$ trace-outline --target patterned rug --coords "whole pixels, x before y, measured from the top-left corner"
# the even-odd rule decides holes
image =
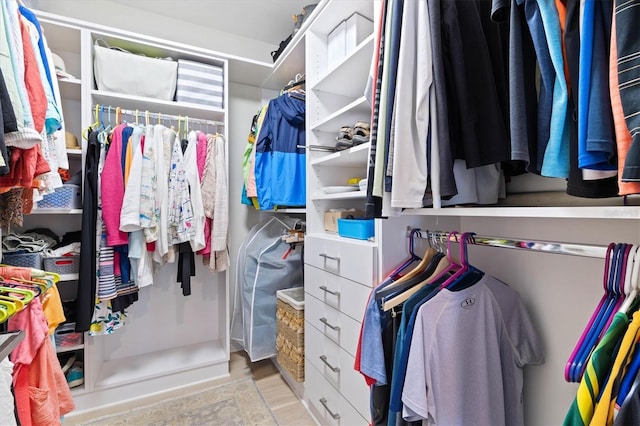
[[[151,405],[141,407],[127,412],[112,416],[104,417],[82,424],[94,426],[135,426],[150,425],[159,426],[226,425],[243,426],[248,425],[273,426],[278,425],[252,378],[236,381],[196,393],[175,398]]]

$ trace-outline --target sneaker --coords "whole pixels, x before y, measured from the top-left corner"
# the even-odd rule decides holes
[[[346,126],[342,126],[336,138],[337,143],[336,144],[336,150],[342,150],[350,148],[353,146],[353,128]]]
[[[74,364],[76,361],[76,354],[73,354],[62,367],[62,373],[66,375],[69,370]]]
[[[76,361],[70,369],[66,375],[67,382],[70,388],[81,386],[84,382],[83,363],[80,361]]]
[[[353,131],[353,135],[352,137],[354,146],[357,145],[368,142],[370,137],[370,124],[362,121],[359,121],[354,124]]]

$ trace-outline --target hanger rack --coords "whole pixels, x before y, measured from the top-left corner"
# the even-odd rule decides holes
[[[159,121],[163,120],[176,121],[186,121],[190,124],[198,124],[215,127],[215,132],[218,133],[221,126],[224,131],[224,123],[219,121],[194,118],[185,115],[183,116],[171,115],[158,112],[151,112],[144,110],[131,110],[108,106],[104,105],[96,104],[93,109],[97,108],[100,109],[104,112],[104,108],[110,108],[113,114],[127,115],[135,119],[136,117],[141,122],[145,121],[147,117]]]
[[[466,243],[476,245],[525,250],[530,251],[569,255],[605,259],[608,246],[594,245],[589,245],[561,242],[554,242],[534,240],[516,239],[506,237],[486,236],[474,235]],[[459,234],[453,234],[441,231],[415,230],[414,238],[426,239],[429,240],[434,239],[440,242],[459,242]],[[407,235],[410,236],[411,230],[409,227]]]

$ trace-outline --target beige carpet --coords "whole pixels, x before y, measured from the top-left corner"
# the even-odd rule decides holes
[[[146,406],[112,416],[103,417],[81,425],[108,426],[177,425],[181,426],[204,425],[270,426],[277,425],[273,415],[266,404],[252,378],[239,380],[202,391]]]

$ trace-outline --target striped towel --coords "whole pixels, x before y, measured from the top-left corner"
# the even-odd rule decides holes
[[[224,88],[223,68],[219,66],[204,64],[192,61],[180,59],[178,62],[178,72],[176,97],[177,101],[197,104],[213,107],[223,108]]]

